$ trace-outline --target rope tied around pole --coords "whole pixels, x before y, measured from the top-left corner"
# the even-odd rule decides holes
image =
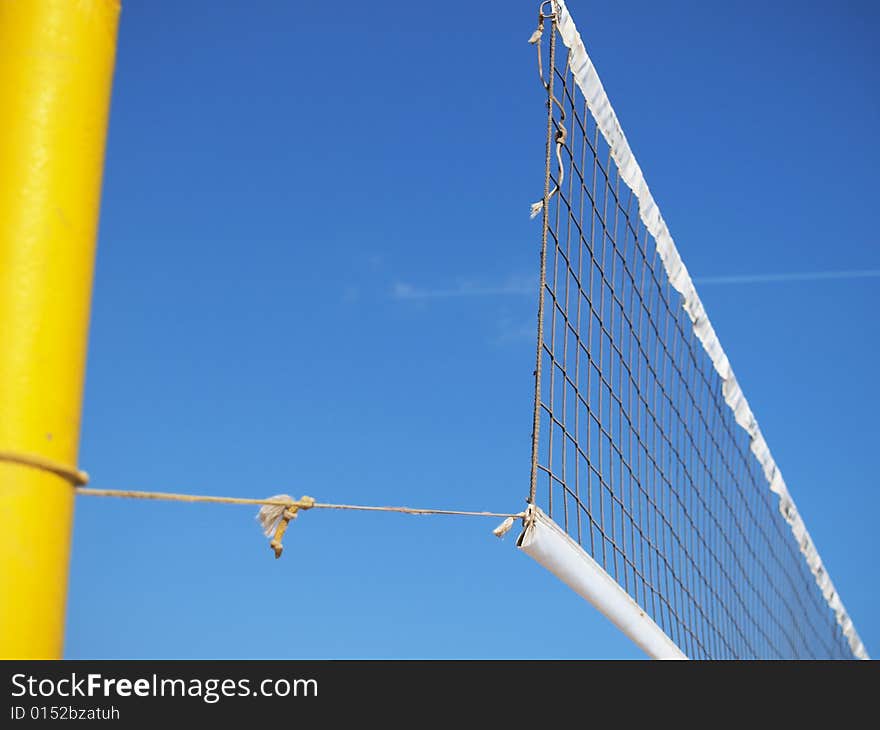
[[[0,449],[0,462],[3,462],[22,465],[52,473],[68,481],[75,487],[83,486],[89,482],[89,475],[83,471],[41,455],[11,450]]]

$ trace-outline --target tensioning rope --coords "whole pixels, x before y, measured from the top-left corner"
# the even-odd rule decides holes
[[[505,513],[427,508],[414,508],[402,506],[383,506],[325,503],[315,501],[312,497],[304,496],[298,499],[282,494],[263,499],[185,494],[161,492],[87,488],[79,487],[75,489],[77,495],[181,502],[250,505],[261,505],[257,517],[267,537],[271,537],[270,546],[278,559],[283,551],[282,538],[291,520],[296,518],[301,510],[320,509],[402,513],[413,515],[443,515],[506,518],[493,532],[500,538],[512,527],[515,519],[525,517],[527,512]]]
[[[526,517],[527,512],[513,513],[425,508],[326,503],[316,502],[312,497],[304,496],[298,499],[282,494],[263,499],[129,490],[84,488],[89,479],[87,472],[59,463],[47,457],[23,452],[0,450],[0,462],[14,463],[49,472],[65,479],[73,485],[75,493],[82,496],[108,497],[195,503],[207,503],[261,506],[257,517],[267,537],[271,537],[270,547],[274,550],[277,559],[283,552],[282,538],[291,520],[295,518],[300,510],[318,509],[400,513],[414,515],[441,515],[504,518],[503,522],[493,531],[496,536],[501,537],[508,532],[516,519]]]

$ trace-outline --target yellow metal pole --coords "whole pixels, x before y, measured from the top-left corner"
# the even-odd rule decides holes
[[[0,450],[41,457],[76,467],[100,190],[120,0],[0,0]],[[62,654],[74,493],[70,480],[49,469],[4,460],[0,462],[0,658],[59,658]]]

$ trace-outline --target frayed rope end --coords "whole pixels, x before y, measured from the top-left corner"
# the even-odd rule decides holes
[[[530,219],[536,218],[543,210],[544,204],[543,200],[531,204],[530,215]]]
[[[264,535],[271,538],[287,507],[286,505],[263,505],[259,510],[256,519],[260,524]],[[286,494],[272,496],[268,499],[272,501],[283,501],[293,503],[294,499],[290,496]]]
[[[500,525],[493,530],[493,534],[498,538],[502,538],[509,532],[512,527],[514,523],[514,517],[510,516],[503,521]]]

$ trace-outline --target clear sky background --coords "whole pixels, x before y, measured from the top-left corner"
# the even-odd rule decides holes
[[[425,3],[157,2],[123,1],[105,174],[80,460],[96,486],[258,497],[309,494],[323,501],[505,511],[521,510],[528,487],[539,226],[527,213],[542,190],[546,110],[529,36],[536,24],[538,2]],[[880,164],[880,6],[873,2],[570,2],[570,7],[621,121],[797,504],[869,652],[880,654],[878,387],[880,277],[699,284],[700,278],[879,269],[876,172]],[[248,507],[187,505],[81,498],[77,501],[65,656],[149,658],[639,657],[640,653],[594,610],[514,547],[515,531],[499,542],[491,519],[310,512],[290,527],[284,557],[276,562]]]

